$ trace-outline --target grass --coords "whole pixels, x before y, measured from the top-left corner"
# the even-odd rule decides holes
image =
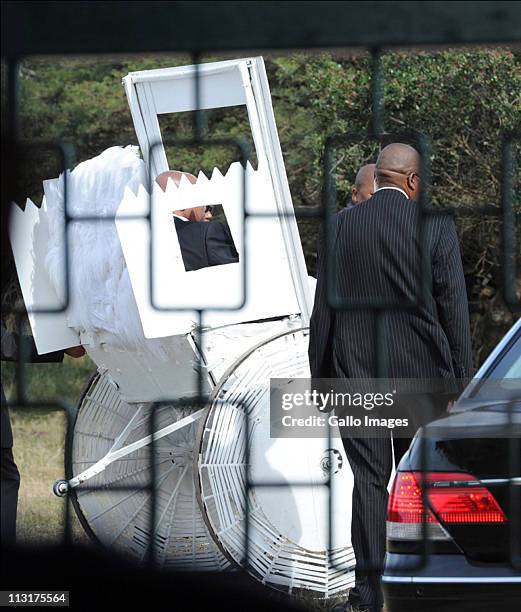
[[[20,544],[58,543],[63,536],[63,530],[65,522],[65,499],[56,497],[52,491],[53,481],[64,476],[64,445],[66,420],[62,411],[30,410],[16,411],[12,418],[13,431],[15,443],[13,453],[21,475],[17,528],[17,537]],[[85,541],[86,537],[74,513],[70,512],[74,541]]]
[[[63,536],[65,520],[65,500],[54,496],[52,486],[55,480],[64,476],[64,447],[66,428],[66,414],[62,409],[35,406],[30,408],[11,408],[11,418],[14,441],[13,453],[21,475],[17,528],[17,537],[20,544],[58,543]],[[65,356],[63,364],[31,364],[26,366],[28,400],[32,402],[51,402],[60,400],[71,405],[76,403],[84,386],[95,367],[88,357],[77,360]],[[16,397],[15,379],[16,375],[16,364],[2,363],[2,381],[8,401],[14,402]],[[71,527],[74,541],[86,542],[86,537],[71,507]]]
[[[26,389],[29,401],[35,402],[42,401],[47,402],[61,400],[76,403],[83,388],[91,374],[96,368],[95,364],[86,356],[79,359],[75,359],[65,356],[62,364],[53,363],[49,364],[28,364],[23,367],[27,377]],[[17,363],[2,362],[2,382],[8,401],[14,401],[16,396],[15,383]]]

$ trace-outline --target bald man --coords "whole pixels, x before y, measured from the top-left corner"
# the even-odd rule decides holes
[[[196,184],[197,178],[192,174],[187,172],[175,171],[166,171],[156,177],[156,181],[164,192],[166,190],[169,180],[172,180],[176,186],[179,186],[182,177],[185,176],[191,184]],[[198,207],[193,207],[175,211],[173,211],[173,217],[196,222],[207,220],[205,206]]]
[[[186,271],[192,271],[207,267],[239,262],[239,258],[228,226],[218,221],[211,221],[211,214],[206,206],[200,206],[173,211],[174,222],[181,250],[183,261]],[[156,177],[156,181],[164,192],[170,179],[178,186],[183,175],[193,184],[197,182],[196,176],[178,171],[166,171]]]
[[[351,203],[352,206],[356,205],[369,199],[373,195],[375,188],[375,172],[376,164],[366,164],[359,169],[355,179],[355,184],[352,190]]]
[[[472,376],[472,359],[468,307],[463,270],[454,222],[449,215],[422,215],[416,202],[420,192],[420,156],[412,146],[394,142],[383,149],[378,158],[375,171],[377,190],[363,205],[339,212],[334,218],[332,247],[336,281],[335,294],[355,307],[345,310],[333,310],[328,304],[326,288],[326,257],[320,248],[314,308],[310,323],[309,359],[312,378],[413,378],[458,381]],[[383,603],[380,578],[385,553],[387,492],[394,454],[396,464],[407,450],[410,440],[402,438],[362,438],[344,437],[343,442],[354,476],[352,519],[352,540],[358,567],[375,568],[375,572],[356,569],[356,583],[349,595],[349,604],[356,609],[381,610]],[[367,304],[384,305],[377,323],[376,314]],[[436,396],[437,408],[445,410],[446,398]],[[376,354],[376,328],[381,332],[380,353]],[[426,260],[422,261],[422,243],[425,247]],[[427,282],[422,286],[422,276]]]

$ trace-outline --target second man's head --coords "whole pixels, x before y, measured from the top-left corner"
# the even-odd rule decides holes
[[[375,164],[366,164],[359,169],[355,179],[355,184],[352,190],[351,200],[354,205],[358,204],[367,200],[373,195],[375,188],[374,182],[375,178]]]

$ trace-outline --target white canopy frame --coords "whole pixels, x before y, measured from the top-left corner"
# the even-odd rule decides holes
[[[266,198],[266,214],[274,216],[282,235],[286,255],[284,263],[288,270],[292,285],[286,291],[295,295],[297,307],[291,311],[287,311],[287,299],[281,301],[280,315],[301,314],[303,326],[308,323],[312,307],[312,298],[309,288],[306,267],[276,127],[263,57],[256,57],[228,61],[129,73],[123,80],[136,132],[149,174],[152,178],[169,169],[158,118],[162,114],[197,110],[202,109],[220,108],[239,105],[246,106],[258,160],[258,171],[267,177],[271,196]],[[136,265],[127,260],[146,336],[157,337],[161,330],[178,330],[179,326],[171,325],[167,319],[177,317],[178,313],[151,309],[148,284],[145,304],[143,273],[133,274]],[[212,267],[212,287],[217,291],[226,285],[226,275],[223,268],[239,264]],[[278,299],[276,292],[265,296],[266,305],[269,301],[272,312]],[[223,324],[234,323],[232,315],[223,313]],[[235,322],[252,320],[237,311]],[[196,100],[195,78],[199,80],[199,96]],[[136,228],[142,239],[146,241],[146,233]],[[132,250],[128,248],[124,257],[132,258]],[[128,204],[124,208],[126,215],[133,206]],[[210,327],[219,326],[214,316]],[[250,274],[249,283],[255,283],[255,275]],[[194,309],[200,307],[194,296]],[[253,214],[264,212],[256,207]],[[187,296],[183,295],[183,304],[187,304]],[[272,200],[276,204],[273,211],[270,205]],[[117,227],[122,236],[121,221]],[[184,273],[195,275],[201,271]]]

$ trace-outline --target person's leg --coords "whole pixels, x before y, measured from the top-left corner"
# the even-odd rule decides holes
[[[1,526],[0,541],[3,546],[13,546],[16,541],[16,520],[18,496],[20,477],[16,464],[13,457],[12,448],[1,448],[0,463],[0,493],[1,511],[0,520]]]
[[[376,610],[380,610],[383,604],[383,598],[380,581],[385,552],[386,534],[386,516],[388,496],[387,487],[392,467],[392,454],[390,438],[377,439],[343,438],[344,447],[354,475],[354,481],[351,535],[357,566],[355,572],[356,583],[349,595],[349,603],[354,606]]]

